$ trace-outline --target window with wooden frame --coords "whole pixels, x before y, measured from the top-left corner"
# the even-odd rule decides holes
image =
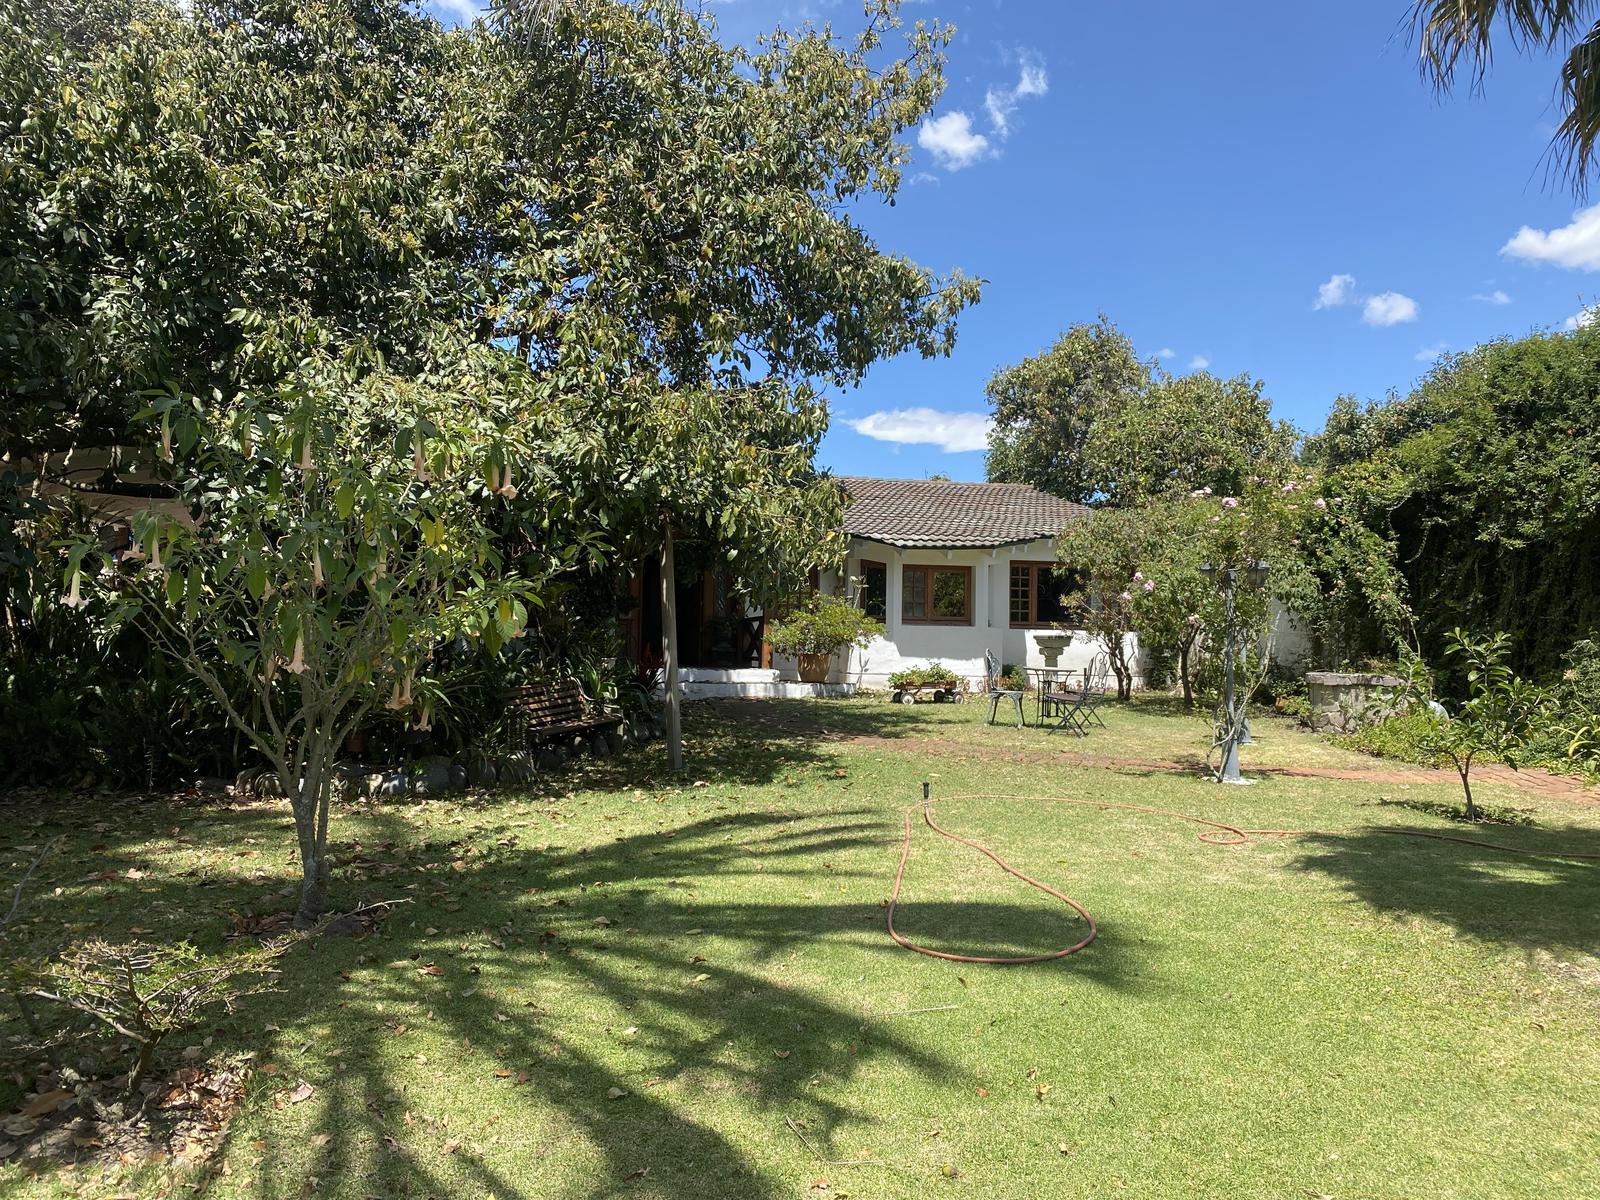
[[[965,566],[906,565],[902,569],[902,620],[907,623],[944,624],[972,624],[972,568]]]
[[[1013,562],[1010,567],[1009,594],[1009,625],[1014,628],[1040,628],[1062,623],[1072,623],[1079,619],[1076,610],[1065,604],[1065,598],[1080,588],[1081,582],[1077,573],[1049,562]]]
[[[860,585],[860,606],[866,615],[881,622],[886,620],[887,610],[887,563],[862,559],[860,563],[861,578]]]

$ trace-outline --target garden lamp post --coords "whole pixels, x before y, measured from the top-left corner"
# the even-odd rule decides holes
[[[1202,575],[1217,586],[1224,598],[1225,610],[1224,659],[1224,735],[1222,743],[1223,759],[1219,782],[1233,784],[1247,783],[1240,773],[1238,746],[1248,738],[1242,714],[1236,715],[1235,672],[1236,635],[1235,620],[1235,589],[1241,583],[1257,591],[1266,583],[1267,563],[1260,561],[1247,562],[1243,568],[1206,563],[1201,568]]]

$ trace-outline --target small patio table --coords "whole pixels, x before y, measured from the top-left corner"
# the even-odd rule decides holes
[[[1036,694],[1037,726],[1044,727],[1048,719],[1055,719],[1054,728],[1069,728],[1081,736],[1084,732],[1074,719],[1076,711],[1081,705],[1089,683],[1088,670],[1054,667],[1027,667],[1026,671],[1032,680]],[[1079,675],[1083,676],[1081,684],[1074,686],[1072,680]]]

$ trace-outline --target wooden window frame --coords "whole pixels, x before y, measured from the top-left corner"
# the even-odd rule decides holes
[[[869,566],[883,570],[883,614],[880,619],[887,623],[889,611],[888,605],[889,595],[888,581],[889,577],[889,565],[887,561],[862,558],[858,561],[861,575],[860,596],[860,607],[866,612],[866,577]]]
[[[915,625],[937,625],[961,627],[970,627],[974,624],[973,583],[973,569],[970,565],[923,563],[902,563],[901,610],[901,623]],[[964,616],[959,618],[933,616],[933,579],[936,572],[960,572],[964,580]],[[909,593],[906,574],[911,571],[924,572],[923,603],[927,616],[915,617],[906,615],[906,599]]]
[[[1009,562],[1006,577],[1007,587],[1006,606],[1009,629],[1039,629],[1051,627],[1050,623],[1041,621],[1038,615],[1038,573],[1042,570],[1067,570],[1060,563],[1034,560],[1023,560]],[[1023,624],[1012,619],[1011,598],[1011,585],[1012,571],[1019,567],[1029,569],[1030,583],[1028,595],[1029,620]],[[1081,613],[1075,609],[1069,609],[1067,620],[1081,620]]]

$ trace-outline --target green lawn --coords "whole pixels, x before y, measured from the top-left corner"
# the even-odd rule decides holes
[[[1574,1197],[1600,1194],[1600,863],[1498,856],[1482,848],[1381,835],[1378,824],[1459,830],[1422,809],[1454,798],[1454,787],[1268,776],[1252,788],[1222,789],[1185,772],[1080,765],[1082,752],[1162,762],[1203,754],[1206,726],[1156,704],[1107,712],[1108,729],[1086,740],[985,726],[986,705],[900,707],[856,701],[689,707],[689,777],[670,780],[657,746],[610,763],[588,763],[526,795],[365,806],[339,814],[339,903],[407,898],[371,939],[323,939],[293,952],[282,987],[188,1038],[210,1055],[254,1054],[250,1096],[202,1192],[215,1197],[927,1197]],[[59,831],[73,848],[48,868],[27,933],[43,946],[72,931],[124,937],[137,928],[218,947],[232,912],[288,908],[295,874],[287,813],[279,808],[99,800],[7,809],[2,864]],[[929,779],[937,798],[982,791],[1015,798],[945,803],[939,819],[1087,904],[1103,928],[1095,945],[1067,960],[1012,969],[952,964],[897,949],[884,934],[883,909],[898,852],[901,812]],[[898,923],[906,934],[942,948],[1027,954],[1066,944],[1082,930],[1072,913],[972,853],[919,832]],[[1534,823],[1473,833],[1523,847],[1600,852],[1600,808],[1487,787],[1486,802],[1532,810]],[[1317,835],[1224,849],[1196,841],[1196,828],[1149,815],[1041,803],[1048,794],[1161,806],[1257,827],[1315,828]],[[29,1178],[1,1167],[0,1194],[162,1195],[170,1168]],[[1248,765],[1378,766],[1273,720],[1260,719]],[[310,1100],[287,1102],[298,1080],[315,1086]]]

